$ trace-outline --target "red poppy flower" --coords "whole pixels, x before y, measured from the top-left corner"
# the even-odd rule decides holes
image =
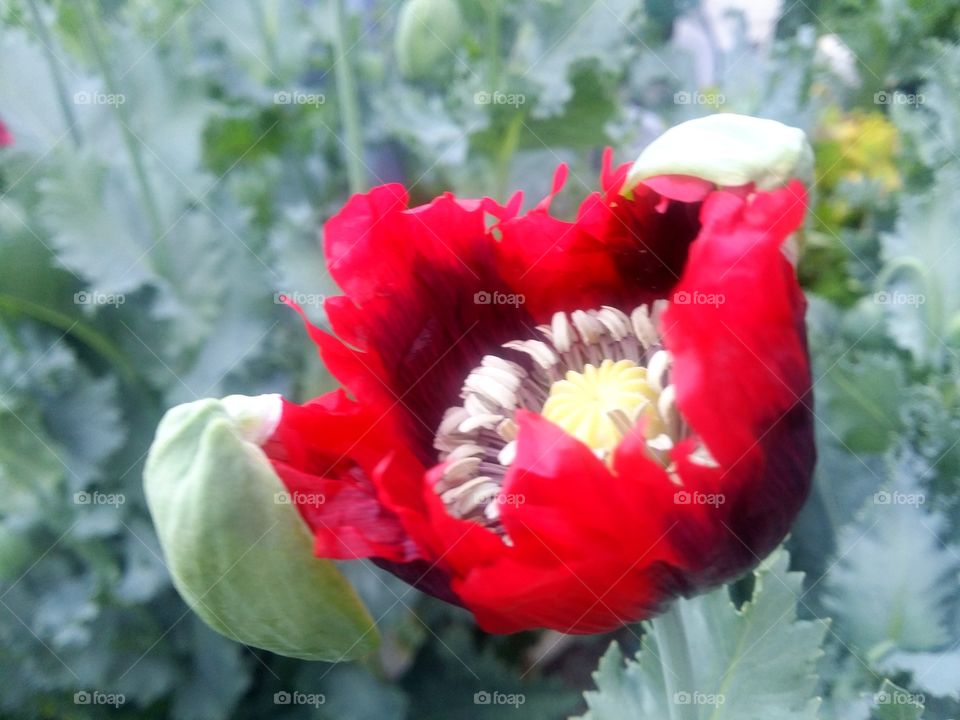
[[[5,124],[0,120],[0,147],[8,146],[13,144],[13,137],[11,133]]]
[[[405,188],[392,183],[353,197],[325,226],[325,250],[330,272],[345,293],[325,303],[332,333],[307,325],[325,364],[345,388],[302,405],[284,401],[279,424],[264,448],[314,534],[318,556],[345,559],[367,558],[428,593],[468,608],[486,631],[505,633],[541,626],[571,633],[599,632],[651,615],[676,596],[692,594],[746,572],[782,540],[808,493],[814,459],[809,369],[804,327],[805,301],[781,245],[803,220],[806,192],[797,180],[771,191],[720,188],[690,178],[656,177],[622,194],[628,167],[612,169],[606,153],[600,191],[587,198],[572,223],[550,215],[550,200],[562,187],[567,169],[559,167],[551,196],[523,215],[519,194],[506,203],[447,195],[410,209]]]

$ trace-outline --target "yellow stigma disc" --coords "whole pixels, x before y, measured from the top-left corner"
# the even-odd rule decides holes
[[[541,412],[543,416],[595,450],[612,451],[628,429],[648,407],[655,413],[658,392],[647,383],[647,370],[626,359],[615,361],[604,359],[598,368],[591,364],[585,365],[582,372],[568,371],[564,379],[554,382]]]

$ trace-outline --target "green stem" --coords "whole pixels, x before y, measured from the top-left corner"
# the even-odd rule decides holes
[[[654,619],[651,624],[663,673],[670,720],[697,720],[697,707],[691,702],[677,702],[680,693],[687,693],[690,697],[696,689],[688,644],[679,602],[675,602],[668,611]]]
[[[486,79],[487,91],[494,94],[499,91],[507,92],[510,88],[502,88],[501,27],[501,0],[488,0],[482,4],[486,12],[487,28],[488,74]],[[505,130],[502,141],[494,159],[495,164],[494,181],[495,196],[498,200],[505,201],[508,190],[510,164],[518,146],[525,113],[517,106]]]
[[[52,52],[53,40],[44,22],[35,0],[28,0],[28,5],[33,23],[37,34],[41,41],[46,59],[53,79],[61,109],[68,127],[68,131],[74,144],[79,147],[81,143],[81,138],[72,105],[68,96],[61,66]]]
[[[272,72],[276,73],[279,68],[279,57],[276,42],[276,24],[275,19],[270,16],[265,2],[261,0],[247,0],[253,14],[257,19],[262,31],[265,52],[270,63]]]
[[[500,9],[500,0],[490,0],[485,4],[487,13],[487,25],[488,41],[487,45],[490,66],[489,71],[489,92],[494,92],[500,89],[499,85],[501,74],[501,61]]]
[[[137,375],[132,365],[123,354],[108,338],[89,326],[66,314],[28,300],[5,294],[0,294],[0,311],[7,311],[13,314],[21,314],[56,328],[74,337],[108,361],[130,386],[137,386]]]
[[[520,109],[516,108],[504,134],[503,140],[497,152],[496,158],[495,187],[495,198],[500,201],[506,201],[506,196],[508,189],[510,164],[518,146],[523,125],[524,115]]]
[[[152,231],[154,241],[159,242],[164,232],[160,213],[149,181],[138,140],[130,129],[130,120],[125,103],[117,103],[116,109],[120,122],[122,136],[133,166],[136,179]],[[94,53],[108,92],[116,97],[121,96],[118,82],[108,57],[99,37],[100,28],[90,6],[93,0],[78,3],[88,41]],[[162,245],[157,249],[162,253]],[[160,261],[159,265],[166,265]],[[161,274],[165,274],[161,267]]]
[[[335,50],[337,57],[335,64],[335,76],[339,110],[344,136],[342,143],[345,149],[344,158],[351,192],[360,192],[366,189],[366,180],[363,163],[363,143],[361,129],[359,104],[352,63],[348,57],[347,26],[344,0],[334,0],[333,5],[335,21]]]

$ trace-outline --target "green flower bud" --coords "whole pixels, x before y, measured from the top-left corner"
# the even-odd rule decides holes
[[[403,77],[410,80],[429,80],[444,76],[452,66],[463,31],[463,20],[456,0],[407,0],[400,9],[394,41],[398,67]]]
[[[173,581],[184,600],[213,629],[239,642],[288,656],[310,660],[338,661],[363,655],[376,648],[379,638],[374,622],[349,583],[331,562],[312,555],[312,536],[258,444],[269,437],[279,420],[280,396],[232,397],[221,400],[203,400],[174,407],[162,419],[147,460],[144,481],[148,504]]]
[[[722,187],[734,187],[754,182],[759,190],[767,190],[784,185],[791,177],[806,180],[812,178],[813,154],[804,131],[770,120],[729,113],[718,113],[682,123],[669,129],[645,148],[630,170],[622,192],[627,193],[643,180],[660,175],[682,175],[700,178]]]

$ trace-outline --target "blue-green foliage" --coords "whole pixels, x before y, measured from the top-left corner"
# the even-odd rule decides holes
[[[707,32],[705,53],[681,36],[706,22],[697,2],[460,1],[463,29],[436,70],[412,80],[400,77],[393,39],[399,8],[392,1],[187,0],[10,0],[0,7],[0,118],[14,134],[14,146],[0,151],[0,716],[31,718],[102,718],[104,706],[83,703],[84,693],[123,694],[117,718],[500,718],[514,708],[476,705],[476,692],[524,696],[517,718],[558,718],[589,711],[607,718],[618,697],[648,697],[650,707],[661,707],[656,687],[640,687],[649,654],[621,668],[619,650],[606,656],[589,708],[580,695],[611,638],[487,637],[476,631],[468,614],[426,599],[391,577],[358,562],[345,569],[382,625],[384,648],[365,662],[339,666],[303,663],[244,648],[209,631],[173,592],[144,504],[140,480],[145,450],[164,408],[199,397],[271,391],[302,400],[333,386],[294,315],[275,299],[277,293],[301,293],[307,313],[323,323],[319,299],[336,291],[322,261],[317,228],[356,188],[401,179],[418,202],[444,190],[499,197],[523,188],[529,201],[547,192],[556,163],[571,163],[570,186],[555,205],[563,213],[596,184],[600,148],[609,143],[624,162],[667,125],[721,108],[771,117],[805,128],[817,142],[840,116],[867,112],[892,120],[898,140],[890,150],[898,181],[886,185],[860,168],[829,181],[838,157],[821,153],[800,275],[808,286],[820,461],[815,492],[790,541],[791,569],[806,573],[795,603],[783,595],[782,662],[810,681],[790,696],[795,712],[829,718],[902,718],[958,716],[960,687],[960,407],[960,281],[957,277],[960,200],[960,54],[956,10],[947,2],[801,3],[792,7],[771,42],[758,46],[735,17],[728,43]],[[853,49],[853,75],[837,71],[817,51],[819,37],[835,32]],[[814,618],[828,618],[815,680],[810,673]],[[617,635],[626,657],[637,652],[638,627]],[[717,616],[745,622],[716,595]],[[285,692],[324,703],[276,704]],[[876,104],[881,90],[909,101]],[[724,675],[720,654],[710,672]]]

